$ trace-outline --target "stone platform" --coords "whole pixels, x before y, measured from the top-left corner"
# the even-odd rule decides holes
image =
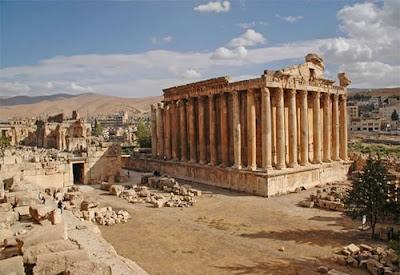
[[[345,180],[350,166],[351,162],[346,161],[308,165],[304,167],[300,166],[295,168],[286,168],[281,170],[259,171],[251,171],[244,169],[239,170],[229,167],[219,167],[187,162],[186,163],[174,161],[135,156],[134,158],[123,158],[123,167],[127,169],[131,169],[144,172],[159,171],[179,179],[181,179],[243,192],[255,195],[266,197],[283,194],[293,191],[299,187],[309,188],[319,184],[337,181]]]

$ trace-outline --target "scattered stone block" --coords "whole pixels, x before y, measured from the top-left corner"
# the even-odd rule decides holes
[[[85,275],[89,274],[94,275],[112,275],[112,272],[111,267],[104,264],[91,262],[92,261],[80,261],[78,262],[70,263],[66,268],[64,275]]]
[[[73,263],[81,261],[89,261],[88,253],[84,250],[67,250],[69,251],[64,251],[52,253],[38,255],[37,258],[35,267],[33,269],[33,275],[52,274],[61,274],[65,271],[67,266],[71,265]]]
[[[21,275],[25,275],[25,273],[23,263],[23,258],[20,256],[14,256],[16,257],[7,258],[9,259],[0,260],[0,273],[3,274],[8,275],[6,274]]]
[[[67,240],[67,233],[64,224],[58,224],[56,225],[49,225],[35,228],[30,231],[28,235],[22,236],[18,236],[16,238],[19,250],[23,252],[23,251],[31,246],[37,245],[42,243],[59,240]]]
[[[329,269],[328,267],[324,266],[320,266],[319,268],[318,266],[317,272],[323,274],[324,274],[328,273]]]
[[[37,223],[42,224],[43,221],[46,220],[50,220],[50,216],[54,214],[51,212],[55,212],[55,208],[48,205],[35,205],[37,206],[33,206],[29,207],[29,212],[31,216]]]
[[[352,254],[356,254],[356,253],[360,252],[360,248],[354,244],[350,244],[350,245],[344,247],[343,249],[348,251]]]
[[[331,275],[348,275],[350,274],[346,273],[333,269],[332,269],[326,274]]]
[[[112,185],[110,189],[110,193],[116,196],[119,196],[124,190],[125,189],[124,186],[120,185]]]
[[[68,240],[59,240],[55,241],[47,242],[32,246],[30,247],[25,250],[24,251],[23,255],[24,263],[29,264],[35,264],[39,255],[57,252],[73,250],[78,250],[79,246],[75,243],[72,242]]]

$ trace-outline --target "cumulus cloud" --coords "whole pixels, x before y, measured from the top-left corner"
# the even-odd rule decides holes
[[[206,4],[200,5],[195,7],[194,10],[200,12],[212,12],[219,13],[228,12],[230,9],[230,2],[228,1],[217,1],[213,2],[211,1]]]
[[[343,36],[327,40],[320,48],[320,49],[328,63],[335,63],[341,65],[342,70],[348,70],[351,78],[354,78],[353,86],[364,86],[366,83],[372,87],[385,86],[400,86],[400,77],[398,71],[398,66],[400,62],[400,2],[395,0],[385,0],[382,7],[373,2],[362,3],[358,3],[351,6],[345,6],[336,14],[339,21],[339,28],[343,32]],[[375,76],[381,76],[381,80],[369,74],[375,70]],[[381,72],[386,72],[382,75]]]
[[[211,57],[213,59],[240,59],[244,58],[247,54],[248,52],[246,48],[242,46],[240,46],[236,48],[232,50],[231,50],[227,48],[223,47],[218,48]]]
[[[357,83],[357,87],[361,88],[380,87],[398,87],[400,83],[400,65],[391,65],[387,64],[377,61],[373,61],[369,62],[358,62],[341,65],[340,68],[341,71],[346,71],[351,77],[353,82]]]
[[[263,44],[267,41],[266,40],[262,34],[257,32],[252,29],[248,29],[247,31],[240,36],[236,38],[233,38],[228,44],[228,46],[232,47],[249,46],[254,46],[259,44]]]
[[[87,92],[92,92],[94,91],[92,87],[88,86],[84,87],[85,86],[81,86],[73,82],[71,84],[71,89],[76,92],[82,93]]]
[[[282,16],[278,14],[277,13],[276,17],[290,23],[293,23],[298,21],[304,18],[302,17],[304,16],[290,16],[292,15],[286,16]]]

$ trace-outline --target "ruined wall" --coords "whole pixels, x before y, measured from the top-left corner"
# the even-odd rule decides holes
[[[66,159],[51,156],[47,151],[43,150],[35,151],[33,149],[9,149],[4,151],[0,157],[0,181],[5,180],[9,182],[21,182],[32,183],[40,188],[55,187],[65,187],[73,184],[70,166]]]
[[[121,160],[121,150],[120,146],[116,145],[112,145],[105,147],[89,147],[88,152],[87,161],[85,165],[85,184],[93,184],[108,180],[111,178],[119,177],[122,165]]]

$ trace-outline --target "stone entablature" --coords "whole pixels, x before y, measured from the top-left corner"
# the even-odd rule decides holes
[[[266,71],[260,78],[239,81],[230,83],[228,77],[222,77],[180,86],[168,88],[163,90],[164,94],[164,102],[186,99],[190,97],[195,97],[213,95],[224,93],[231,93],[235,91],[242,91],[252,89],[260,89],[264,87],[271,88],[279,88],[293,90],[303,90],[311,92],[317,92],[341,95],[345,95],[347,92],[346,88],[333,85],[334,81],[326,79],[318,79],[307,80],[300,76],[294,76],[277,71],[273,72]]]
[[[230,83],[226,77],[216,78],[176,87],[165,89],[163,102],[152,106],[151,112],[152,128],[152,153],[155,158],[202,164],[239,169],[271,171],[323,163],[339,162],[347,159],[347,111],[346,107],[347,93],[347,86],[350,82],[345,73],[338,74],[342,86],[334,86],[332,81],[323,78],[324,65],[322,59],[314,54],[308,54],[305,63],[277,71],[267,71],[259,78]]]

